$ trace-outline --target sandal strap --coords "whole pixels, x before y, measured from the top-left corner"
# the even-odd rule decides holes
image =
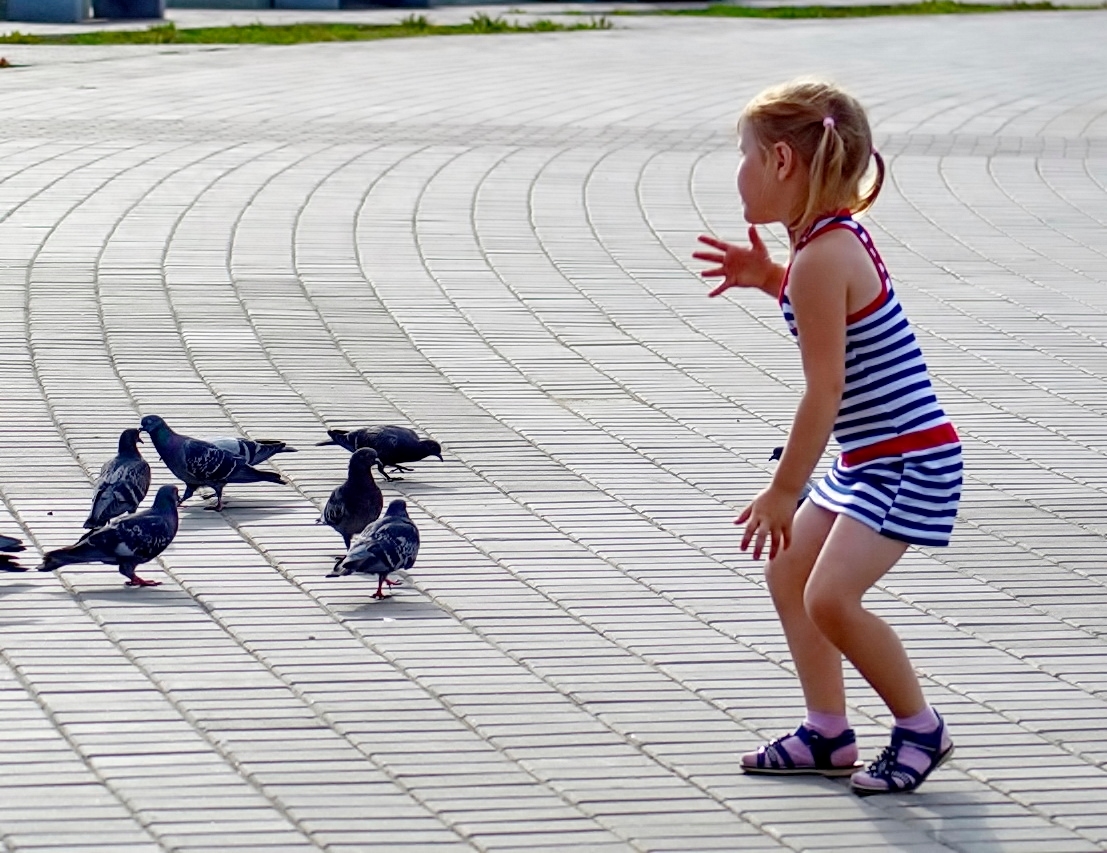
[[[911,790],[919,786],[941,761],[943,754],[941,747],[942,737],[945,729],[944,722],[939,718],[939,725],[933,732],[921,733],[897,727],[893,727],[890,744],[868,770],[869,774],[886,779],[891,792]],[[928,766],[921,772],[910,766],[899,761],[899,751],[905,744],[925,754],[928,759]]]
[[[757,764],[759,768],[796,769],[796,763],[782,742],[791,737],[796,737],[807,746],[812,755],[814,768],[827,770],[834,768],[831,758],[834,752],[843,747],[855,743],[855,733],[851,728],[832,738],[828,738],[801,724],[795,732],[775,739],[757,750]]]
[[[782,744],[784,740],[793,735],[783,735],[758,748],[756,758],[757,767],[762,768],[781,769],[795,769],[795,763],[788,751]]]
[[[835,737],[825,737],[816,731],[801,724],[794,734],[810,749],[816,768],[830,768],[834,766],[831,759],[834,752],[846,746],[853,745],[856,741],[854,730],[848,728]]]

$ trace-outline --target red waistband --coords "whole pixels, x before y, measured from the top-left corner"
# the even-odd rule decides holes
[[[952,423],[947,422],[933,427],[901,435],[842,453],[841,458],[844,465],[851,467],[862,464],[884,457],[900,456],[912,451],[918,451],[958,442],[959,438]]]

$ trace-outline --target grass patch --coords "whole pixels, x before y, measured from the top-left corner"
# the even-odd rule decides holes
[[[430,23],[424,15],[410,15],[395,24],[374,25],[311,23],[269,26],[258,23],[252,25],[179,29],[171,22],[139,30],[117,31],[96,31],[84,33],[45,36],[16,33],[0,37],[0,43],[19,44],[132,45],[137,44],[266,44],[287,45],[311,42],[357,41],[420,36],[568,31],[610,29],[612,25],[606,17],[591,17],[586,21],[562,24],[548,19],[539,19],[525,23],[516,23],[498,16],[492,17],[484,13],[476,13],[465,24],[439,25]]]
[[[667,9],[642,13],[631,10],[618,11],[611,14],[643,14],[688,15],[756,18],[797,19],[818,18],[846,18],[901,15],[929,15],[1025,11],[1095,10],[1107,8],[1107,2],[1097,6],[1078,6],[1055,4],[1051,2],[1016,2],[1007,4],[989,3],[957,2],[953,0],[923,0],[919,2],[901,4],[842,6],[794,6],[752,7],[718,3],[699,9]]]

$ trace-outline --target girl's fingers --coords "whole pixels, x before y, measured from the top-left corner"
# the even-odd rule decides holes
[[[701,260],[707,262],[722,265],[725,255],[715,252],[694,252],[692,255],[693,259]]]
[[[734,286],[736,286],[732,283],[725,282],[708,292],[708,297],[715,297]]]
[[[744,508],[734,522],[735,525],[741,524],[749,518],[751,514],[751,506],[746,506],[748,507]]]
[[[764,548],[766,537],[766,531],[760,531],[756,538],[753,554],[753,558],[757,560],[761,559]]]
[[[752,248],[759,251],[765,249],[765,246],[757,230],[756,226],[751,225],[748,230],[748,235]]]
[[[700,235],[698,238],[699,241],[705,244],[721,250],[725,251],[728,246],[726,242],[720,240],[709,235]]]

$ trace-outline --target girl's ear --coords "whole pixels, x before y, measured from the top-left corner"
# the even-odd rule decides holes
[[[770,159],[773,170],[779,180],[783,181],[788,179],[795,170],[797,162],[795,152],[788,143],[778,140],[773,146],[770,152]]]

